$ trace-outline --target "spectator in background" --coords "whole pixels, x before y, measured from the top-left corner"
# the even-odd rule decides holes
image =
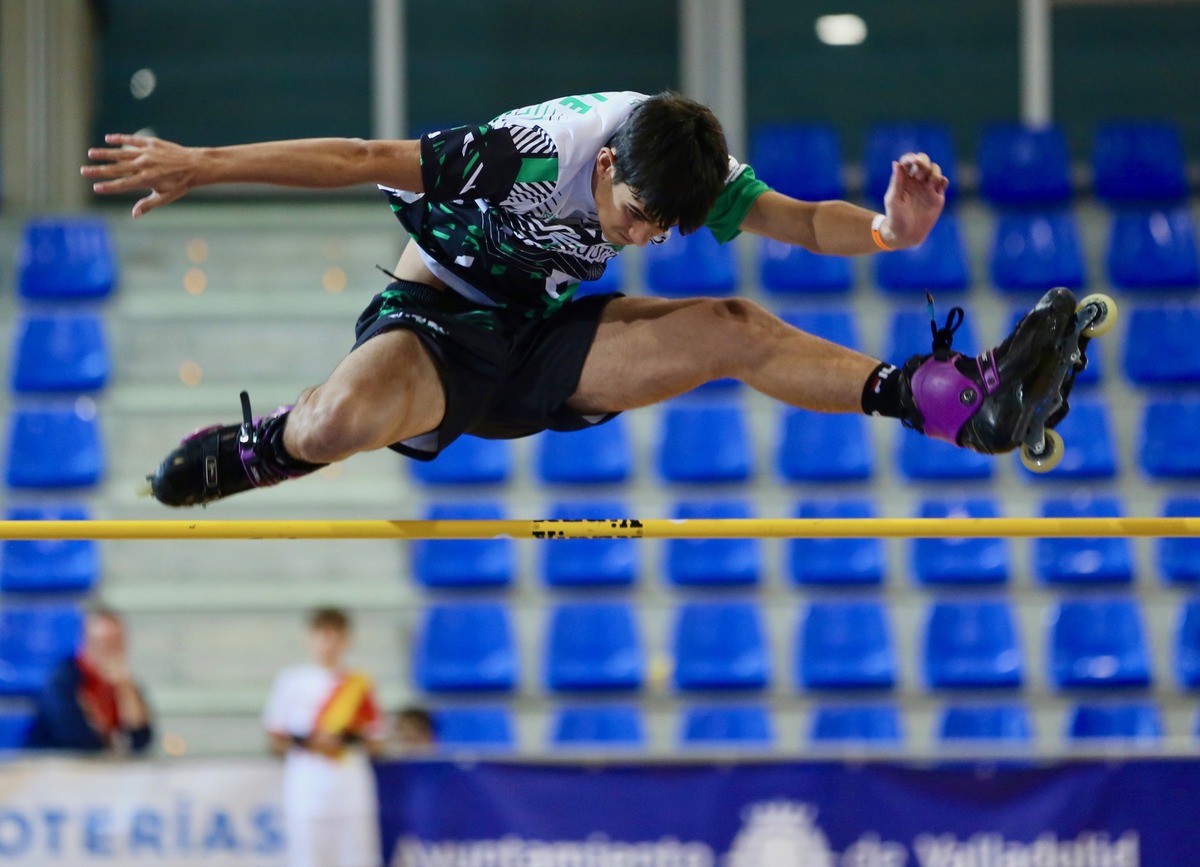
[[[346,670],[342,664],[350,643],[350,619],[340,609],[324,608],[314,611],[309,620],[309,650],[312,663],[286,668],[277,675],[262,719],[274,754],[285,757],[284,802],[289,867],[379,867],[381,859],[377,793],[368,757],[381,749],[385,732],[371,680],[366,674]]]
[[[95,608],[85,616],[81,647],[75,657],[63,661],[52,673],[37,700],[37,709],[25,745],[32,749],[54,749],[96,753],[141,753],[150,746],[152,739],[151,717],[143,694],[133,679],[128,662],[124,623],[118,614],[106,608]]]
[[[396,718],[394,736],[396,752],[401,755],[415,755],[431,753],[436,747],[436,724],[430,712],[424,708],[416,706],[409,706],[399,711]]]

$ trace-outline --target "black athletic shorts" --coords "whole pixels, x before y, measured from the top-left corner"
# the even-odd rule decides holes
[[[576,389],[605,305],[621,293],[594,295],[569,302],[548,317],[529,318],[521,313],[479,305],[450,290],[440,291],[415,282],[396,281],[375,297],[357,320],[355,348],[382,332],[399,328],[415,332],[432,356],[443,384],[446,406],[443,420],[437,431],[389,447],[419,460],[432,460],[464,432],[487,439],[521,438],[544,430],[571,431],[608,421],[618,413],[585,418],[565,405]]]

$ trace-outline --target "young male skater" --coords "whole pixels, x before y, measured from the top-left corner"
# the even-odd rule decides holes
[[[951,352],[952,321],[935,334],[935,352],[892,365],[795,329],[755,303],[739,298],[668,299],[598,295],[572,300],[580,281],[597,279],[624,246],[661,242],[672,229],[687,235],[706,225],[722,243],[746,231],[830,255],[858,255],[911,247],[923,241],[943,210],[947,180],[925,154],[907,153],[895,160],[882,214],[841,201],[805,202],[773,191],[727,151],[721,126],[709,108],[676,93],[607,92],[565,97],[508,112],[487,123],[438,131],[414,141],[311,139],[194,149],[151,137],[110,134],[82,171],[101,195],[150,189],[132,208],[135,219],[202,186],[237,181],[326,189],[375,182],[411,238],[386,289],[372,300],[357,322],[357,344],[325,382],[301,392],[294,405],[254,419],[243,396],[243,423],[209,427],[184,439],[150,479],[153,496],[169,506],[195,505],[307,474],[328,463],[386,446],[416,459],[433,459],[461,434],[510,439],[547,429],[569,431],[603,423],[622,411],[663,401],[713,379],[733,377],[789,405],[825,412],[862,412],[893,417],[918,431],[986,454],[1013,450],[1024,387],[1074,316],[1075,300],[1066,289],[1049,292],[1001,345],[973,359]]]

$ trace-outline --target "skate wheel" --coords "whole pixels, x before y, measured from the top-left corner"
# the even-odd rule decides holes
[[[1036,454],[1026,445],[1021,446],[1020,458],[1023,465],[1033,473],[1046,473],[1058,466],[1062,459],[1065,446],[1062,436],[1056,431],[1048,428],[1044,433],[1044,449],[1040,454]]]
[[[1112,329],[1118,318],[1118,307],[1113,298],[1105,294],[1098,293],[1086,296],[1080,301],[1076,309],[1077,313],[1090,305],[1097,305],[1100,309],[1098,317],[1088,326],[1082,330],[1082,335],[1089,338],[1102,336]]]
[[[136,495],[139,497],[153,497],[152,485],[148,478],[136,488]]]

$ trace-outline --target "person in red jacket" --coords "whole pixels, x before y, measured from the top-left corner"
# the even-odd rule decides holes
[[[153,736],[151,715],[141,690],[132,676],[128,660],[125,626],[117,612],[97,607],[85,617],[82,643],[78,653],[54,670],[37,700],[37,709],[25,746],[34,749],[54,749],[84,752],[139,753],[149,749]]]

